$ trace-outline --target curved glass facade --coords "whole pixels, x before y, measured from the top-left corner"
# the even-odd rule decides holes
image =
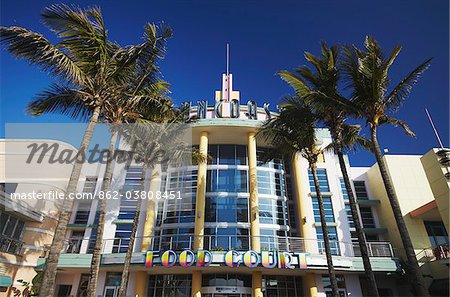
[[[248,165],[247,146],[230,144],[210,144],[208,148],[208,159],[206,183],[205,218],[205,247],[214,250],[225,250],[229,249],[248,250],[250,245]],[[162,191],[182,191],[182,199],[165,200],[159,207],[155,236],[161,235],[160,239],[155,239],[154,248],[161,250],[169,248],[177,250],[186,249],[191,247],[194,230],[196,189],[197,185],[197,167],[170,168],[163,174]],[[277,247],[295,226],[290,225],[288,200],[285,165],[282,159],[277,159],[263,164],[260,158],[264,150],[258,148],[257,155],[258,160],[257,173],[261,235],[261,248],[266,249],[272,249]]]

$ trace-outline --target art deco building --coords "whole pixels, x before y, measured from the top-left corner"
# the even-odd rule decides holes
[[[134,248],[127,294],[131,296],[203,296],[208,297],[293,296],[328,296],[331,290],[328,276],[316,194],[306,161],[299,156],[292,160],[279,158],[265,164],[259,161],[267,145],[256,140],[255,133],[263,121],[276,114],[269,111],[267,105],[257,106],[253,101],[243,104],[238,91],[232,91],[232,74],[224,74],[222,90],[216,92],[214,105],[201,102],[189,112],[199,118],[192,125],[193,146],[210,157],[207,162],[183,167],[156,168],[150,175],[147,187],[151,192],[180,193],[181,199],[159,199],[145,201],[142,206],[137,238]],[[398,257],[402,256],[394,225],[388,217],[392,214],[378,182],[376,168],[352,168],[347,164],[351,173],[363,227],[381,296],[403,296],[407,290]],[[324,205],[334,264],[341,296],[364,296],[365,287],[363,266],[358,250],[354,228],[337,158],[331,151],[321,155],[318,165],[319,182],[324,196]],[[83,296],[86,291],[93,243],[96,238],[97,201],[77,201],[69,226],[65,247],[58,266],[57,296]],[[124,197],[108,202],[108,206],[97,295],[113,297],[117,294],[137,202]],[[22,260],[27,256],[20,251],[14,258],[2,243],[6,240],[28,241],[28,233],[36,230],[21,216],[2,211],[2,240],[0,265],[7,267],[2,279],[8,277],[13,286],[21,288],[16,275],[9,267],[24,266],[42,269],[45,259]],[[95,192],[101,189],[104,165],[90,163],[84,167],[79,190],[86,192]],[[143,176],[141,166],[132,163],[121,175],[115,176],[115,182],[122,191],[139,190]],[[23,222],[26,231],[17,236],[8,231],[10,216]],[[317,136],[325,144],[331,141],[329,131],[317,128]],[[428,207],[423,211],[410,209],[417,216],[423,216],[433,208]],[[429,188],[427,177],[430,171],[419,180]],[[423,203],[434,200],[431,189]],[[12,289],[7,282],[4,290],[11,296]],[[422,243],[421,248],[432,247],[430,243]],[[394,249],[389,240],[395,242]]]

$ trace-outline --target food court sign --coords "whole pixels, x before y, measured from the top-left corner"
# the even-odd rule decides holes
[[[212,265],[235,267],[244,266],[250,268],[262,267],[267,268],[307,269],[307,253],[288,252],[268,251],[264,251],[258,252],[251,250],[245,252],[241,252],[232,250],[225,252],[212,252],[205,250],[200,250],[196,252],[189,250],[185,250],[180,252],[176,252],[172,250],[168,250],[163,252],[159,251],[148,251],[146,254],[145,267],[161,266],[168,267],[172,267],[176,265],[187,267],[195,266],[198,267],[206,267]]]

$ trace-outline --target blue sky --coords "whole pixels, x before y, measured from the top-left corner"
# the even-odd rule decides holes
[[[449,136],[449,2],[444,0],[384,1],[373,2],[355,1],[103,1],[96,2],[78,1],[71,2],[83,7],[96,4],[101,6],[111,39],[123,45],[139,43],[145,22],[164,21],[173,27],[174,35],[168,45],[168,55],[161,65],[165,79],[171,83],[172,97],[176,103],[206,99],[213,101],[214,90],[220,88],[221,74],[225,69],[225,43],[231,43],[231,69],[234,79],[234,89],[241,90],[241,101],[256,100],[260,105],[264,102],[271,102],[274,107],[283,95],[292,93],[291,89],[275,75],[276,70],[291,69],[305,63],[303,52],[319,53],[319,42],[325,39],[328,43],[353,44],[361,46],[366,35],[373,35],[387,51],[397,44],[401,44],[403,49],[391,71],[393,82],[397,82],[415,67],[429,57],[434,57],[431,67],[424,75],[405,104],[395,116],[407,121],[417,134],[417,138],[408,138],[399,128],[385,127],[379,132],[381,146],[393,154],[422,154],[438,144],[424,112],[425,106],[429,109],[444,142],[448,146]],[[25,107],[35,94],[42,90],[52,82],[52,78],[27,62],[11,57],[7,51],[1,50],[1,96],[2,122],[33,122],[48,123],[71,122],[67,117],[56,115],[49,115],[36,118],[25,114]],[[54,2],[43,1],[1,0],[1,26],[23,26],[44,34],[50,40],[55,41],[54,35],[40,23],[39,14],[43,7]],[[371,165],[375,160],[368,152],[350,154],[351,162],[355,165]],[[4,135],[3,125],[0,130],[0,136]]]

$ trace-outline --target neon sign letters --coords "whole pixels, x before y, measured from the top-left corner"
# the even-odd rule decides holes
[[[233,267],[244,266],[250,268],[262,267],[268,268],[307,269],[307,260],[306,262],[307,253],[269,251],[264,251],[258,252],[251,250],[244,252],[240,252],[232,250],[222,253],[212,252],[205,250],[200,250],[196,252],[189,250],[185,250],[178,253],[172,250],[168,250],[163,252],[159,251],[147,251],[145,261],[145,267],[152,267],[156,265],[167,267],[172,267],[178,264],[179,266],[188,267],[194,266],[199,267],[206,267],[212,264]]]

